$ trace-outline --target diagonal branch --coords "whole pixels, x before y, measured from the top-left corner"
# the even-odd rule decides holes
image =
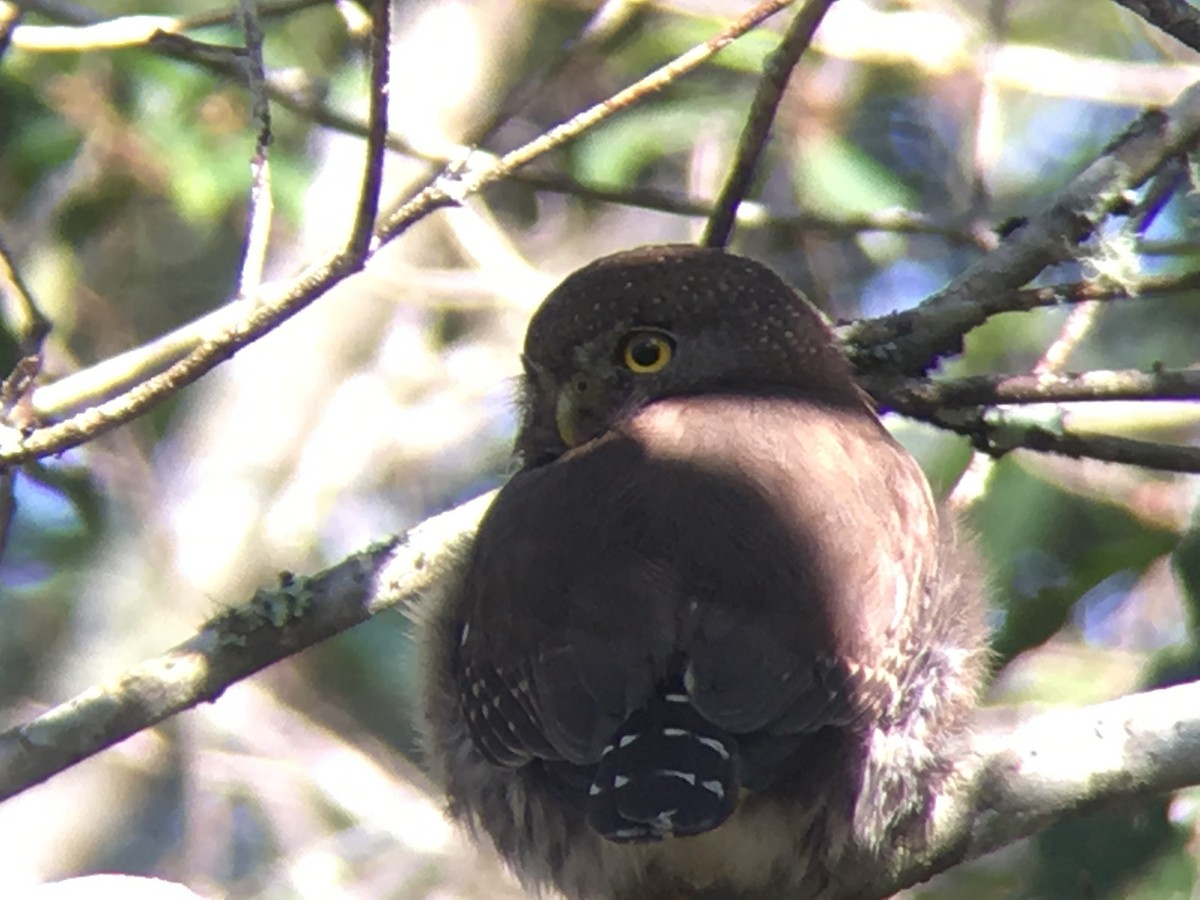
[[[776,50],[767,58],[761,79],[735,153],[733,165],[717,200],[701,241],[705,247],[725,247],[729,242],[739,206],[747,194],[769,139],[769,133],[793,70],[810,45],[818,27],[835,0],[809,0],[795,16]]]
[[[347,277],[360,270],[367,260],[351,247],[312,264],[294,278],[279,285],[268,285],[256,293],[248,316],[208,338],[167,369],[111,399],[83,411],[62,422],[25,433],[0,427],[0,468],[57,453],[90,440],[149,411],[309,305]],[[582,133],[648,93],[660,89],[700,65],[736,39],[795,0],[762,0],[743,16],[711,38],[631,86],[486,166],[455,177],[445,176],[421,192],[375,228],[372,246],[379,247],[434,211],[450,206]],[[378,67],[382,57],[376,52],[372,60]]]
[[[226,687],[284,658],[361,623],[380,610],[393,605],[409,606],[419,597],[434,599],[446,586],[446,579],[492,497],[487,494],[440,516],[429,519],[403,537],[365,550],[312,577],[283,576],[277,588],[259,591],[250,601],[218,615],[193,637],[159,657],[135,666],[108,684],[96,686],[25,724],[0,735],[0,801],[9,797],[143,729],[202,702],[216,699]]]
[[[851,344],[867,348],[872,356],[855,360],[865,369],[913,375],[927,371],[941,355],[961,352],[963,336],[999,310],[988,301],[1025,285],[1049,266],[1079,254],[1079,243],[1094,233],[1103,220],[1123,206],[1127,192],[1144,184],[1167,160],[1193,148],[1200,139],[1200,83],[1186,89],[1168,109],[1146,111],[1092,163],[1061,190],[1046,210],[1030,218],[995,250],[985,255],[905,318],[906,332],[896,333],[884,347],[878,329],[890,329],[889,318],[847,326],[840,335]]]

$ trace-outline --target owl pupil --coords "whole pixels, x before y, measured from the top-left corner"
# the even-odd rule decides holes
[[[630,356],[634,363],[641,367],[648,368],[657,364],[661,356],[661,347],[655,339],[646,339],[636,343],[630,350]]]

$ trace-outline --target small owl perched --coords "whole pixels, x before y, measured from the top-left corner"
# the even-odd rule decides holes
[[[501,491],[481,524],[459,584],[420,623],[426,751],[456,819],[487,835],[525,884],[580,898],[804,898],[859,893],[891,855],[919,844],[940,787],[954,773],[947,747],[962,730],[984,672],[984,604],[962,549],[939,518],[925,477],[911,456],[891,438],[852,378],[851,368],[817,311],[766,267],[728,253],[688,246],[660,246],[613,255],[577,271],[548,296],[530,323],[524,350],[524,416],[516,444],[524,466]]]

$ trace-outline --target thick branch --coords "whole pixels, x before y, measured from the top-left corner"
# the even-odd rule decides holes
[[[901,860],[884,885],[872,885],[871,896],[886,895],[918,883],[965,860],[975,858],[1034,833],[1067,816],[1089,812],[1108,805],[1200,783],[1200,681],[1081,708],[1065,708],[1001,716],[992,714],[1013,711],[985,710],[969,751],[974,757],[969,777],[935,823],[932,841],[920,857]]]
[[[260,590],[250,601],[216,616],[198,634],[159,657],[133,667],[109,683],[94,687],[25,724],[0,735],[0,801],[9,797],[118,742],[181,711],[219,696],[228,686],[288,656],[358,624],[389,605],[411,606],[420,596],[434,601],[446,585],[446,577],[492,498],[485,495],[413,528],[405,537],[370,548],[313,577],[284,575],[278,588]]]

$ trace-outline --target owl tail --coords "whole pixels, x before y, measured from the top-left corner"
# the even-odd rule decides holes
[[[675,836],[694,835],[714,829],[730,816],[735,806],[739,788],[737,745],[732,736],[700,716],[684,693],[665,693],[654,698],[647,706],[631,714],[604,750],[588,795],[588,818],[590,826],[609,841],[620,842],[649,842]]]

